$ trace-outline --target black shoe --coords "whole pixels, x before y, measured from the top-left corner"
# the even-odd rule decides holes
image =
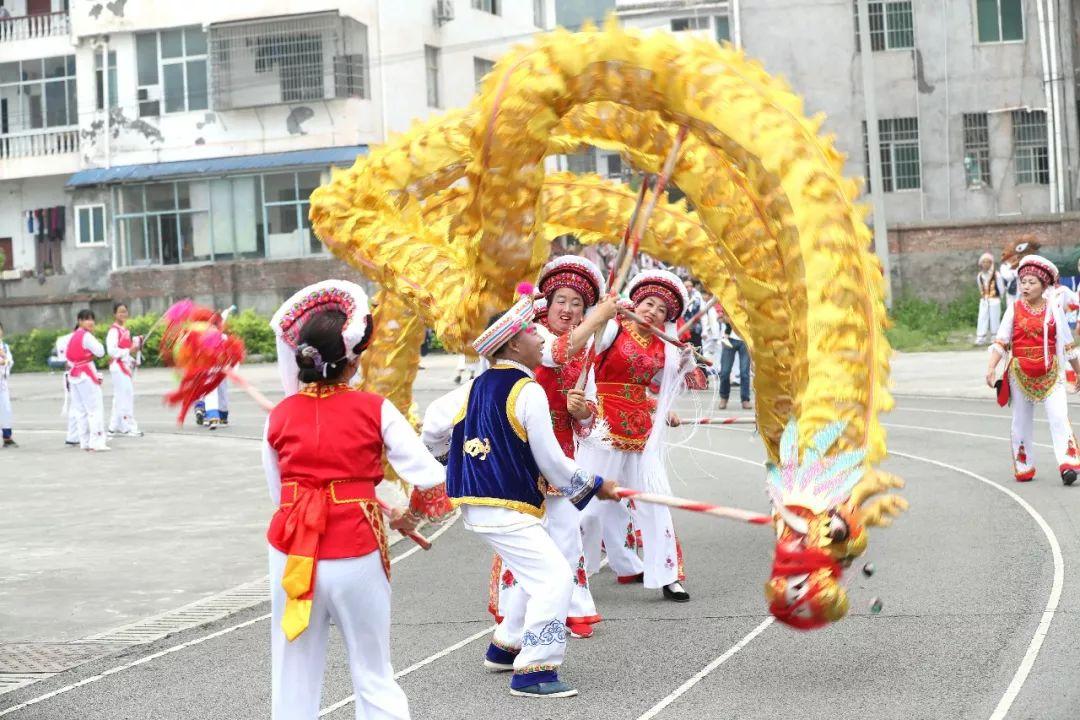
[[[680,582],[677,581],[662,588],[663,596],[669,600],[680,603],[689,602],[690,597],[683,587]]]
[[[194,413],[194,417],[196,425],[203,425],[205,418],[205,412],[201,409],[197,408]]]
[[[1077,472],[1072,469],[1065,469],[1061,474],[1062,480],[1065,486],[1069,486],[1073,485],[1077,478]]]
[[[9,447],[14,448],[19,446],[12,438],[5,438],[3,442],[3,447]],[[1074,476],[1075,478],[1075,473]]]

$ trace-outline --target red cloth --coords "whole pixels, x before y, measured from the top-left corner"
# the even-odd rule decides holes
[[[637,452],[642,451],[652,428],[655,400],[645,391],[659,376],[665,361],[664,343],[654,336],[640,337],[629,321],[620,320],[620,329],[612,346],[600,354],[596,364],[595,377],[600,412],[607,423],[615,449]]]
[[[380,548],[379,539],[360,503],[348,501],[375,497],[374,488],[383,478],[382,463],[381,409],[383,397],[336,386],[311,393],[303,391],[282,401],[271,411],[267,436],[269,444],[277,453],[282,485],[281,506],[272,518],[267,536],[270,544],[280,551],[290,555],[290,541],[300,523],[317,530],[321,526],[315,560],[360,557]]]
[[[1023,301],[1017,301],[1014,305],[1014,321],[1012,343],[1012,351],[1015,361],[1022,372],[1029,377],[1036,378],[1045,375],[1053,365],[1056,352],[1056,323],[1051,313],[1049,323],[1045,326],[1047,355],[1044,359],[1044,322],[1046,313],[1050,312],[1049,306],[1045,305],[1040,313],[1032,313]]]
[[[83,339],[88,330],[79,327],[72,335],[65,352],[66,358],[71,366],[69,373],[71,377],[85,376],[91,379],[95,384],[100,385],[102,381],[94,366],[95,355],[84,347]]]

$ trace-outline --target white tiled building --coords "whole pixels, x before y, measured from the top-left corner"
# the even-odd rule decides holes
[[[154,307],[186,286],[209,302],[239,297],[265,310],[294,285],[328,270],[324,250],[307,228],[307,197],[335,166],[347,166],[371,144],[423,117],[469,102],[478,80],[511,45],[554,23],[554,0],[314,0],[301,4],[270,0],[217,1],[103,0],[6,0],[0,15],[0,250],[7,257],[0,286],[0,314],[9,330],[64,322],[71,308],[112,295],[135,301],[135,310]],[[246,290],[238,280],[223,288],[221,277],[284,277],[275,287]],[[280,260],[286,270],[266,267]]]

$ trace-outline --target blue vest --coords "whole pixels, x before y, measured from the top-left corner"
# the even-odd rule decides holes
[[[544,495],[541,491],[541,474],[532,454],[525,430],[516,419],[515,408],[518,395],[527,384],[534,381],[523,371],[514,367],[496,366],[481,374],[473,382],[463,412],[456,418],[451,437],[446,476],[446,489],[453,505],[473,505],[505,507],[541,518],[544,512]]]

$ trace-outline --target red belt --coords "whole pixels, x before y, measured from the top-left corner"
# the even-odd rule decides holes
[[[323,491],[327,500],[334,504],[342,504],[366,499],[371,500],[376,499],[374,479],[344,479],[331,481],[328,485],[322,486],[300,485],[299,481],[284,481],[281,486],[280,507],[290,507],[296,503],[300,495],[313,491]]]

